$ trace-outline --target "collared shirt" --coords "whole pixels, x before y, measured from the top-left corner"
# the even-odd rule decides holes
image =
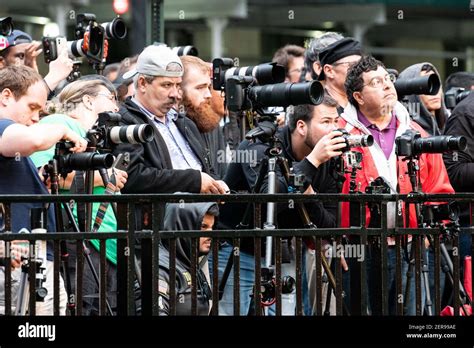
[[[152,113],[145,108],[136,98],[132,98],[132,102],[134,102],[146,116],[153,120],[165,142],[172,162],[173,169],[193,169],[202,171],[202,166],[198,158],[191,148],[189,144],[175,124],[178,117],[178,113],[172,109],[167,113],[164,122],[159,119]]]
[[[375,142],[379,145],[383,152],[386,158],[389,159],[394,145],[397,128],[397,123],[396,116],[392,114],[392,117],[390,123],[384,129],[380,130],[376,125],[372,123],[358,110],[357,113],[358,119],[370,132],[374,138]]]

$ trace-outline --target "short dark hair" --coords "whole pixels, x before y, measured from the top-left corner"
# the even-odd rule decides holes
[[[445,89],[446,91],[453,87],[459,87],[464,88],[468,90],[474,85],[474,73],[466,72],[456,72],[449,75],[445,82]]]
[[[0,70],[0,92],[8,88],[12,93],[16,101],[26,94],[29,87],[33,85],[37,82],[42,80],[41,75],[33,69],[27,66],[20,66],[10,65],[5,68]]]
[[[354,92],[362,90],[364,83],[362,76],[362,74],[371,71],[376,71],[379,66],[385,68],[384,64],[370,55],[366,55],[361,58],[359,62],[352,66],[348,71],[345,83],[346,94],[350,103],[354,105],[358,109],[358,104],[353,95]]]
[[[330,107],[337,107],[338,105],[337,101],[332,97],[329,94],[325,89],[324,94],[323,100],[321,104],[315,105],[309,104],[305,104],[293,106],[289,113],[288,122],[288,126],[291,133],[296,129],[296,125],[299,120],[303,121],[308,125],[313,117],[314,109],[319,105],[324,105]]]
[[[286,75],[288,75],[289,61],[295,57],[304,57],[305,50],[303,47],[295,45],[285,45],[277,50],[274,55],[272,61],[283,66],[285,70]]]

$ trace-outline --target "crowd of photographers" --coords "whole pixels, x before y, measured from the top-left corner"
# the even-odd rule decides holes
[[[36,61],[41,52],[40,45],[18,29],[3,33],[4,44],[0,50],[0,194],[33,194],[200,193],[207,194],[297,192],[305,194],[366,192],[379,182],[387,192],[405,194],[415,191],[427,193],[472,192],[473,98],[474,75],[466,72],[453,73],[446,81],[446,104],[437,68],[428,61],[405,68],[400,74],[364,52],[360,42],[331,32],[311,41],[307,48],[286,44],[275,53],[273,63],[247,68],[234,67],[232,59],[218,58],[211,63],[176,50],[159,43],[144,48],[140,55],[104,67],[109,38],[121,37],[119,23],[97,29],[93,18],[85,18],[89,26],[82,26],[83,38],[63,48],[60,40],[42,40],[50,71],[44,78],[39,75]],[[232,256],[235,250],[231,239],[220,242],[218,255],[209,255],[212,232],[195,245],[187,238],[176,238],[176,282],[170,282],[170,243],[165,240],[160,241],[159,300],[160,315],[170,315],[170,295],[176,294],[176,314],[191,314],[191,289],[197,286],[199,315],[209,314],[211,306],[218,306],[220,315],[234,315]],[[69,314],[73,315],[77,250],[89,259],[84,269],[82,314],[99,315],[99,289],[100,241],[88,240],[78,249],[74,241],[61,246],[70,256],[69,265],[61,271],[59,312],[53,312],[53,246],[48,243],[44,269],[46,294],[37,303],[36,314]],[[94,203],[90,209],[81,204],[58,206],[35,203],[12,203],[9,221],[1,203],[0,232],[32,230],[31,211],[40,208],[45,212],[48,232],[70,231],[116,232],[118,227],[114,204]],[[257,228],[254,210],[243,204],[188,203],[162,205],[159,210],[162,230]],[[360,226],[361,220],[349,203],[315,201],[295,206],[268,204],[262,208],[260,219],[267,228],[322,228]],[[390,237],[367,246],[367,314],[380,314],[377,292],[380,282],[376,255],[381,243],[387,243],[389,314],[396,314],[397,299],[395,239]],[[313,280],[316,276],[315,245],[310,238],[303,244],[303,299],[305,315],[314,315],[318,302],[326,304],[325,312],[335,314],[334,284],[329,283],[332,259],[329,255],[322,300]],[[253,300],[256,262],[271,269],[266,243],[262,243],[261,260],[257,260],[253,238],[243,238],[239,247],[240,265],[240,316],[262,309]],[[0,313],[5,313],[5,255],[10,257],[13,309],[21,302],[21,266],[29,251],[21,239],[8,247],[0,241]],[[295,314],[295,292],[289,276],[295,276],[295,242],[283,237],[284,277],[283,314]],[[413,258],[412,237],[406,237],[402,261],[402,287],[406,291],[403,314],[416,315],[415,277],[410,275]],[[115,313],[117,290],[117,240],[108,239],[105,247],[108,315]],[[428,237],[423,259],[428,268],[429,286],[422,288],[422,314],[431,314],[433,293],[444,290],[445,277],[443,272],[439,290],[434,287],[434,252]],[[351,299],[358,259],[349,255],[342,262],[346,311]],[[223,294],[218,304],[211,301],[211,278],[208,257],[217,257]],[[152,228],[150,206],[136,205],[136,230]],[[74,57],[83,56],[101,74],[79,77]],[[388,203],[387,227],[395,227],[396,213],[405,216],[405,205]],[[470,255],[471,245],[470,234],[460,234],[460,257]],[[248,119],[238,116],[248,111],[259,115],[257,125],[245,136]],[[141,306],[140,276],[136,274],[136,313],[149,312]],[[419,213],[412,204],[406,226],[420,226]],[[469,206],[461,206],[460,225],[470,226]],[[366,226],[381,225],[370,206],[366,213]],[[91,52],[92,40],[103,33],[100,50]],[[274,299],[263,293],[272,314]],[[416,161],[417,172],[411,174],[409,158]],[[262,288],[274,285],[272,272]],[[195,280],[190,274],[198,261]],[[344,243],[360,243],[350,236]],[[143,263],[138,246],[137,264]],[[327,238],[325,248],[331,248],[331,239]],[[170,284],[176,284],[176,290],[170,293]]]

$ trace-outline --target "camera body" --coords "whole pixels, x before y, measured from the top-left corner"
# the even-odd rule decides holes
[[[275,301],[276,293],[276,280],[273,268],[261,268],[261,298],[262,304],[267,306],[271,305]],[[290,276],[285,276],[281,278],[282,294],[289,294],[294,291],[296,282],[294,278]]]
[[[42,45],[43,49],[45,63],[48,64],[52,61],[57,59],[59,55],[63,50],[67,50],[67,41],[65,37],[57,36],[59,37],[43,37],[42,41]]]
[[[410,129],[395,139],[395,151],[398,156],[410,157],[417,156],[423,153],[443,153],[452,151],[465,150],[467,143],[466,137],[460,136],[435,136],[422,138],[420,133],[414,130]]]
[[[466,90],[465,88],[457,87],[452,87],[452,88],[448,90],[445,94],[445,104],[448,109],[454,109],[458,103],[471,94],[471,90]]]

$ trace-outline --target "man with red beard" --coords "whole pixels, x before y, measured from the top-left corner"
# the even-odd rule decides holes
[[[210,160],[210,165],[214,168],[220,180],[224,177],[227,165],[225,153],[226,145],[223,132],[219,124],[225,112],[223,101],[219,94],[212,95],[212,90],[210,74],[211,70],[208,63],[195,56],[184,56],[180,58],[184,68],[184,72],[181,85],[182,93],[180,112],[185,112],[187,117],[193,120],[201,134],[205,149],[206,155]]]

